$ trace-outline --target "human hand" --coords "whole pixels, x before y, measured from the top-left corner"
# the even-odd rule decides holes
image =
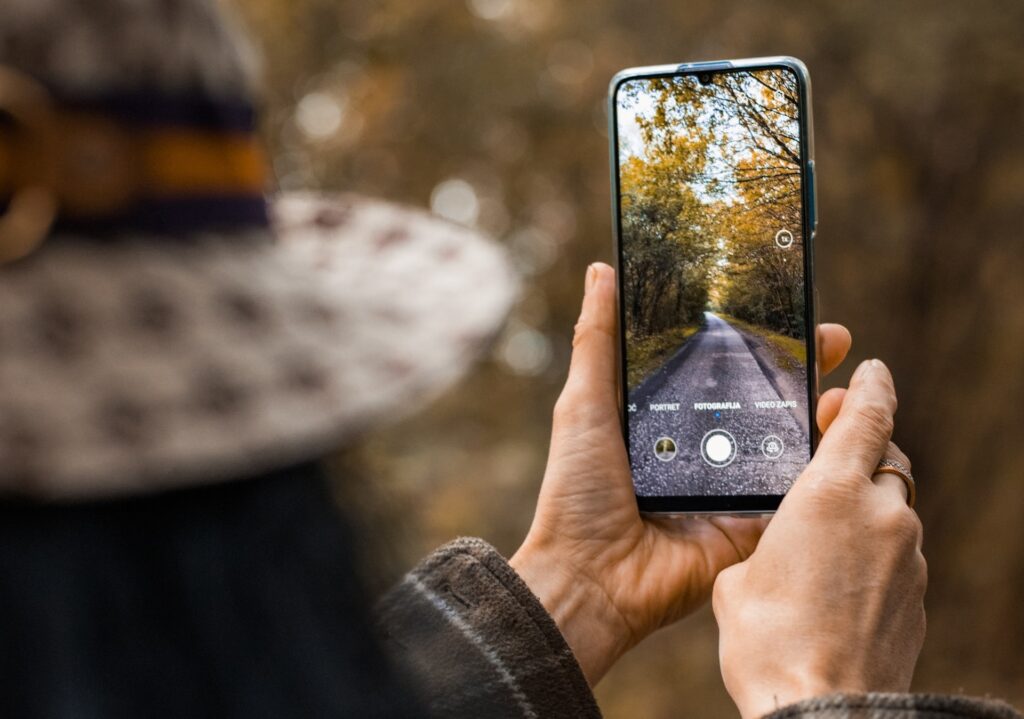
[[[599,263],[588,268],[583,308],[575,333],[572,361],[566,385],[555,407],[549,459],[532,528],[511,563],[554,618],[590,682],[594,686],[618,657],[653,631],[688,614],[707,600],[718,572],[751,554],[765,525],[765,520],[724,517],[704,518],[642,518],[637,508],[620,419],[618,378],[616,362],[617,322],[614,269]],[[837,325],[822,325],[819,338],[822,371],[830,371],[842,361],[851,345],[848,331]]]
[[[909,467],[909,461],[890,440],[897,402],[891,374],[880,361],[863,362],[852,378],[849,390],[831,390],[819,403],[818,423],[825,434],[813,459],[790,490],[750,558],[720,573],[714,587],[713,606],[720,630],[720,658],[725,685],[744,718],[759,717],[790,703],[833,692],[907,691],[925,633],[923,598],[927,581],[926,563],[921,553],[922,529],[916,514],[908,506],[904,481],[890,474],[874,474],[881,458],[894,459]]]

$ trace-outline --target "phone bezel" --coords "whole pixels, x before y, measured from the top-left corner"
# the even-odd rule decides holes
[[[801,139],[801,210],[804,242],[805,314],[808,361],[808,384],[808,421],[811,457],[816,450],[819,438],[815,420],[818,394],[817,308],[814,278],[814,245],[817,220],[813,144],[813,120],[811,112],[811,86],[809,72],[801,61],[792,57],[772,57],[699,62],[632,68],[617,73],[611,80],[608,97],[608,110],[614,249],[618,277],[616,289],[620,328],[624,327],[621,227],[617,113],[617,92],[622,84],[632,80],[658,77],[693,76],[706,73],[784,69],[792,71],[797,78]],[[644,512],[664,514],[768,514],[777,509],[785,495],[728,495],[646,496],[636,495],[639,508]],[[625,444],[629,447],[628,396],[625,361],[625,331],[620,329],[618,348],[620,418]]]

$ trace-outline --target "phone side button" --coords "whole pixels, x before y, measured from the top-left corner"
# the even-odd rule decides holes
[[[813,311],[813,322],[816,329],[820,323],[821,311],[821,303],[819,289],[815,287],[813,293],[813,300],[814,304]],[[820,394],[820,382],[821,378],[819,369],[820,367],[820,347],[816,346],[815,350],[816,354],[816,360],[814,366],[814,391],[816,395]]]
[[[812,232],[816,232],[817,226],[817,198],[816,187],[815,164],[813,160],[807,162],[807,170],[809,213],[810,225]]]

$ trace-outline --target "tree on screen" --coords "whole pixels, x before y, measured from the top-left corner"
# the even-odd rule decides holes
[[[713,234],[709,231],[706,213],[691,183],[704,172],[709,136],[691,123],[688,132],[668,132],[669,122],[663,114],[657,113],[650,119],[639,117],[644,151],[625,160],[620,169],[624,283],[629,301],[626,309],[627,331],[642,337],[681,325],[698,323],[707,304],[710,290],[709,277],[715,253]],[[640,83],[626,86],[623,103],[636,103],[640,94],[651,90]],[[655,86],[665,98],[672,91],[668,84],[655,81]]]
[[[635,107],[642,93],[653,99],[650,110],[637,116],[643,141],[642,151],[624,161],[622,168],[624,267],[632,304],[627,309],[627,328],[640,335],[696,321],[709,304],[739,318],[794,337],[803,337],[802,231],[800,214],[801,160],[796,77],[789,70],[768,70],[748,73],[720,74],[712,84],[702,86],[692,78],[659,78],[632,82],[624,91],[624,107]],[[776,246],[775,235],[782,229],[793,233],[794,244],[787,252]]]

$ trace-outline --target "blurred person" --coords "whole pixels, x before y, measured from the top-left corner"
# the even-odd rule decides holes
[[[515,294],[515,281],[497,248],[475,234],[416,212],[361,198],[282,194],[268,203],[263,193],[267,172],[253,132],[251,56],[210,0],[7,0],[0,10],[0,514],[0,708],[5,716],[511,716],[600,716],[590,688],[635,643],[715,596],[725,683],[745,718],[781,709],[779,716],[1017,717],[1005,704],[873,691],[906,692],[923,635],[921,531],[900,478],[874,472],[883,458],[910,463],[889,440],[896,399],[890,375],[879,362],[863,364],[846,391],[823,395],[817,421],[826,434],[819,451],[766,530],[763,519],[643,519],[636,508],[616,406],[614,272],[603,264],[590,267],[569,377],[555,411],[550,457],[534,523],[519,552],[508,562],[482,540],[460,539],[430,555],[379,603],[376,621],[354,565],[352,531],[332,499],[320,460],[360,431],[414,409],[456,379],[500,324]],[[844,328],[825,325],[820,336],[823,371],[841,363],[851,342]]]

